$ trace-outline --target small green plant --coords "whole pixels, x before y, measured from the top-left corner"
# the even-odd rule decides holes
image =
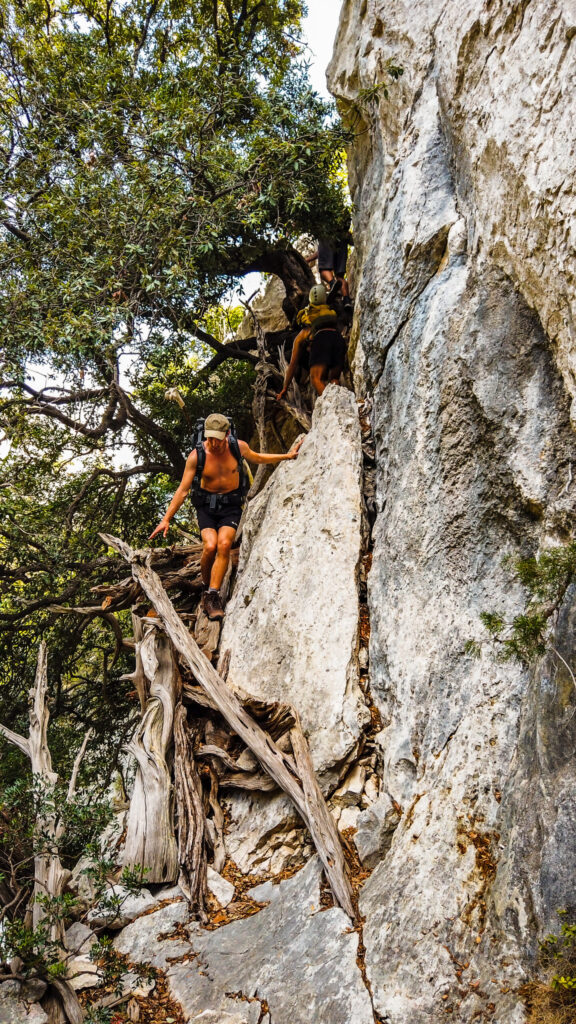
[[[381,98],[388,99],[389,95],[388,83],[385,81],[379,83],[375,83],[369,87],[358,90],[358,106],[365,107]],[[404,68],[394,63],[393,59],[389,59],[384,66],[385,71],[393,81],[398,81],[400,77],[404,74]]]
[[[552,618],[561,605],[568,588],[576,579],[576,540],[568,544],[544,550],[536,557],[516,559],[507,556],[502,563],[509,568],[513,580],[521,584],[529,594],[525,610],[509,621],[500,613],[494,610],[482,612],[480,618],[488,634],[488,640],[496,647],[499,659],[504,661],[515,660],[527,665],[551,648]],[[484,641],[470,638],[465,645],[465,652],[472,656],[480,656]]]
[[[566,911],[562,910],[557,912],[561,919],[560,935],[549,934],[540,945],[539,965],[546,974],[546,980],[531,983],[524,989],[528,1010],[528,1024],[573,1024],[576,1019],[576,923],[568,921]]]

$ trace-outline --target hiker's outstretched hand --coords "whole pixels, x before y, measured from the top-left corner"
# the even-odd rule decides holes
[[[288,454],[291,459],[295,459],[298,455],[299,450],[305,439],[301,439],[291,448]]]
[[[148,539],[153,540],[158,534],[163,533],[164,538],[166,538],[168,533],[170,522],[169,520],[163,519],[150,535]]]

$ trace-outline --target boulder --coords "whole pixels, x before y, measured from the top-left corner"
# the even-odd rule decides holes
[[[372,869],[384,856],[390,847],[393,835],[400,819],[400,815],[397,808],[388,794],[384,793],[368,808],[362,811],[359,815],[356,822],[356,833],[354,840],[360,860],[365,868]]]
[[[135,895],[121,885],[114,885],[109,887],[103,901],[90,910],[86,919],[93,928],[107,927],[113,930],[119,930],[153,907],[159,902],[159,898],[143,887]]]
[[[358,681],[357,659],[359,615],[357,580],[363,533],[362,464],[359,424],[354,396],[342,387],[330,386],[316,403],[312,427],[296,460],[280,465],[247,515],[235,588],[227,607],[221,642],[222,657],[230,655],[228,682],[265,699],[286,701],[298,708],[317,771],[329,779],[337,777],[338,767],[349,758],[357,745],[367,713]]]
[[[49,1017],[38,1003],[25,1001],[20,995],[20,986],[18,982],[8,981],[0,985],[0,1024],[47,1024]]]
[[[208,865],[207,874],[207,882],[209,890],[223,908],[227,907],[234,897],[235,893],[235,887],[212,868]]]

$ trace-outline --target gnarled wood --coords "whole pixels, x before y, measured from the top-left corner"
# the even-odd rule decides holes
[[[168,751],[171,746],[175,707],[179,694],[179,680],[170,645],[166,638],[150,625],[144,638],[137,646],[137,654],[140,658],[143,672],[149,684],[149,692],[144,713],[138,730],[128,747],[138,763],[128,818],[126,841],[122,859],[123,864],[131,868],[139,867],[145,870],[146,883],[176,882],[178,875],[178,854],[174,831],[172,782],[167,760]]]
[[[292,758],[282,752],[269,735],[260,728],[204,656],[183,624],[162,586],[160,579],[147,562],[146,553],[135,552],[125,543],[109,535],[101,534],[103,541],[117,550],[130,562],[133,574],[152,603],[172,643],[191,668],[197,680],[234,731],[253,752],[264,769],[290,797],[308,827],[317,850],[323,863],[336,900],[350,916],[354,918],[354,912],[349,881],[334,847],[333,834],[326,828],[325,814],[317,815],[316,800],[324,801],[320,790],[312,799],[311,790],[307,799]]]
[[[203,923],[207,920],[206,907],[207,885],[207,866],[205,818],[202,787],[195,765],[193,738],[186,722],[186,711],[181,703],[176,708],[174,720],[175,758],[175,781],[178,821],[178,856],[180,867],[179,884],[189,902],[192,909]]]

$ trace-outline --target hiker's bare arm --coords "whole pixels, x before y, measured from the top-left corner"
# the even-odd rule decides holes
[[[310,334],[310,328],[304,328],[296,337],[293,344],[292,354],[290,362],[286,370],[282,390],[276,396],[277,401],[283,399],[293,378],[297,368],[300,357],[302,347],[307,340]]]
[[[313,253],[306,257],[305,256],[306,263],[310,264],[314,263],[318,258],[319,254],[318,249],[313,252]]]
[[[296,458],[300,447],[304,440],[296,442],[288,452],[284,454],[265,454],[252,451],[246,442],[239,440],[239,446],[242,457],[253,463],[267,465],[274,465],[282,461],[291,460]]]
[[[154,539],[160,532],[166,539],[171,519],[183,504],[191,488],[195,475],[197,464],[197,452],[195,448],[188,457],[181,482],[174,495],[162,520],[151,534],[149,540]]]

